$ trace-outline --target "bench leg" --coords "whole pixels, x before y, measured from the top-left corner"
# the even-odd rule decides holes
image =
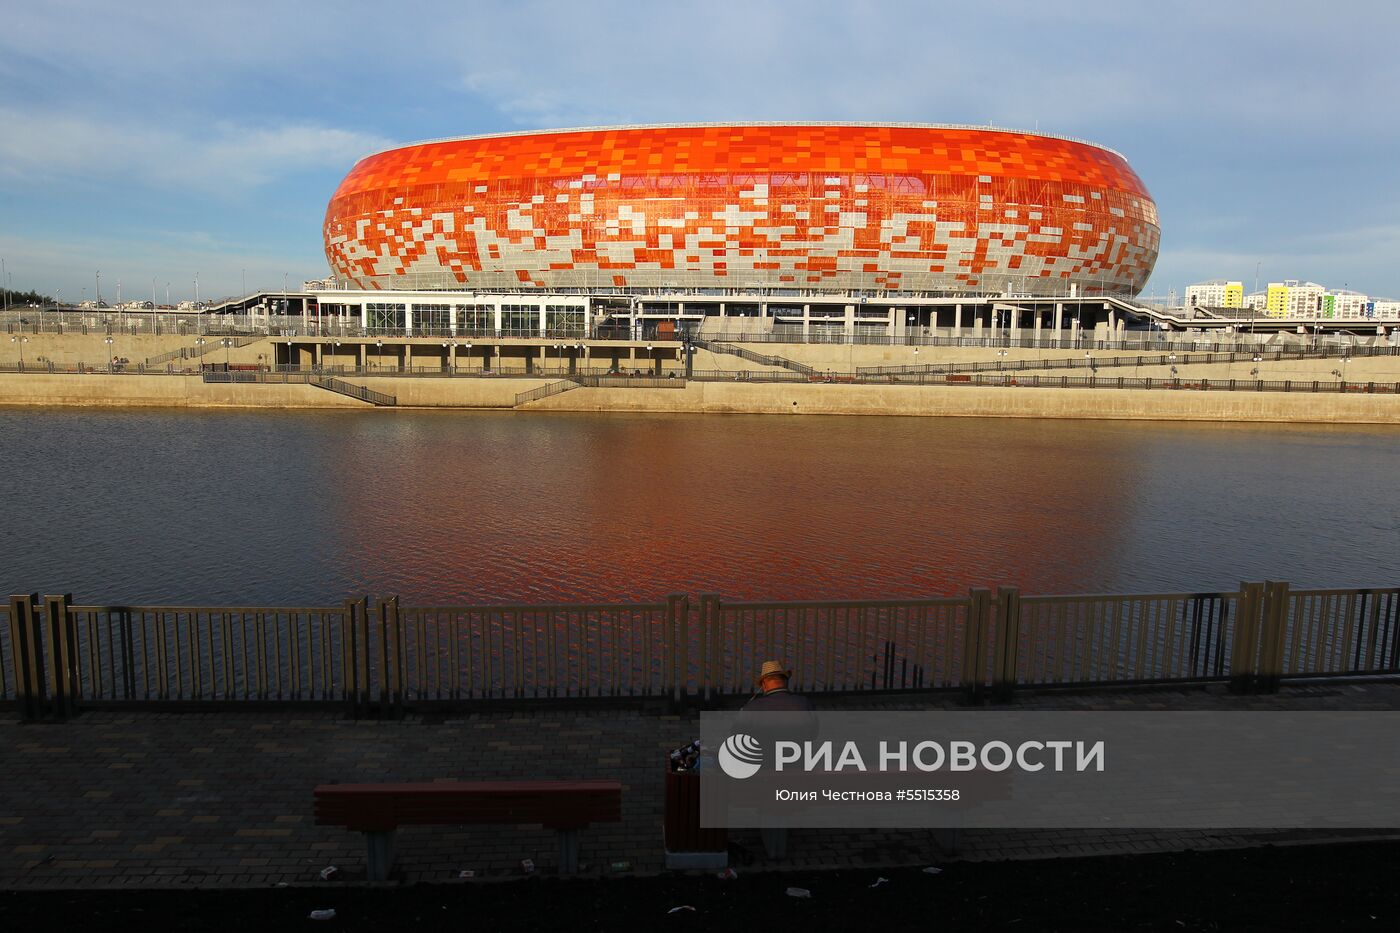
[[[578,870],[578,829],[562,829],[558,831],[559,853],[559,874],[575,874]]]
[[[364,834],[367,842],[367,879],[372,882],[387,881],[393,864],[394,856],[394,831],[386,832],[368,832]]]

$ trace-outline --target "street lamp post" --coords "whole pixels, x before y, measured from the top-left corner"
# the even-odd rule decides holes
[[[377,371],[382,365],[382,340],[376,340],[376,360],[375,367]]]
[[[11,341],[18,344],[19,352],[19,366],[22,371],[24,367],[24,344],[28,342],[29,338],[22,336],[12,336]]]
[[[221,340],[225,350],[225,366],[227,372],[230,360],[230,348],[233,339],[226,337]]]
[[[196,358],[201,361],[199,363],[199,368],[203,369],[202,359],[203,351],[203,347],[207,339],[201,336],[195,339],[196,349]]]
[[[104,340],[107,346],[108,368],[110,373],[113,371],[115,358],[112,352],[112,348],[114,341],[113,337],[109,335]]]

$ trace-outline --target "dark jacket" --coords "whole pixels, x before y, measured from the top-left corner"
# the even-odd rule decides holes
[[[756,695],[743,707],[743,711],[786,712],[814,712],[814,706],[807,697],[792,693],[786,688],[781,688]]]
[[[785,687],[755,696],[742,708],[737,723],[738,730],[759,739],[765,749],[765,758],[771,755],[771,750],[777,740],[794,741],[800,743],[815,741],[819,732],[815,708],[807,697],[791,693]]]

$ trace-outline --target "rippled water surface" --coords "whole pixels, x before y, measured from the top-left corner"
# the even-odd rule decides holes
[[[1400,431],[1389,429],[969,419],[391,412],[112,412],[0,410],[4,534],[0,534],[0,580],[7,592],[73,593],[78,602],[286,605],[332,604],[352,595],[398,595],[411,604],[656,598],[673,591],[757,598],[826,598],[953,593],[974,585],[1018,584],[1027,592],[1206,590],[1232,587],[1242,579],[1283,579],[1298,585],[1393,585],[1400,581]]]

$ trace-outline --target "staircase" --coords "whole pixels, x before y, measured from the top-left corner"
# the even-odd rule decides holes
[[[536,401],[582,387],[582,382],[570,379],[566,379],[547,384],[526,392],[518,393],[515,398],[514,407],[518,407],[529,402]]]
[[[309,384],[319,388],[369,403],[378,407],[385,407],[396,406],[396,397],[388,394],[379,392],[335,378],[319,376],[309,379]]]
[[[583,387],[608,388],[651,388],[684,389],[687,383],[687,379],[681,378],[646,376],[642,377],[615,375],[576,375],[516,395],[514,406],[519,406]]]
[[[223,348],[222,340],[230,340],[229,348],[234,349],[243,347],[255,342],[265,339],[265,335],[246,335],[235,337],[206,337],[204,343],[186,347],[182,347],[145,359],[145,366],[156,365],[180,359],[197,358]]]
[[[689,341],[694,345],[712,352],[738,356],[739,358],[764,365],[782,368],[805,375],[813,375],[816,371],[813,367],[782,357],[765,355],[733,344],[709,341],[692,335]]]

